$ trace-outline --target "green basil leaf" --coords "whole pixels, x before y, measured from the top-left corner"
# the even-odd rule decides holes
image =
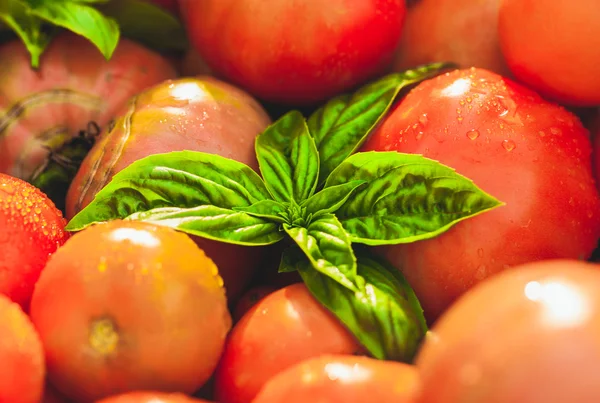
[[[256,246],[273,244],[283,239],[285,233],[279,229],[279,224],[265,219],[230,209],[221,208],[210,205],[203,205],[198,207],[186,208],[158,208],[147,211],[135,213],[124,219],[142,221],[172,228],[185,233],[223,242],[249,246]]]
[[[31,8],[29,11],[32,15],[58,26],[65,28],[87,39],[97,47],[106,59],[110,59],[118,43],[120,36],[119,26],[115,20],[105,16],[95,8],[88,4],[93,2],[82,2],[74,0],[68,1],[46,0],[29,1]]]
[[[305,207],[307,214],[333,213],[344,204],[356,189],[366,182],[361,180],[357,180],[323,189],[306,200],[302,203],[301,207]]]
[[[41,21],[37,18],[29,13],[30,10],[28,6],[19,0],[0,0],[0,21],[4,23],[17,34],[24,44],[31,57],[31,64],[33,68],[39,68],[40,58],[47,46],[50,39],[41,29]]]
[[[427,331],[421,307],[405,280],[375,260],[358,255],[357,266],[358,274],[356,280],[358,289],[354,291],[340,285],[340,283],[317,271],[306,260],[293,262],[310,292],[319,302],[335,315],[369,352],[374,358],[406,362],[412,362],[421,342]],[[286,260],[286,264],[290,265],[290,260]]]
[[[259,175],[249,167],[239,162],[216,155],[202,152],[181,151],[153,155],[140,159],[116,174],[109,183],[96,195],[95,199],[70,221],[67,228],[71,231],[80,230],[95,223],[126,217],[136,213],[167,207],[190,208],[207,205],[227,209],[249,206],[270,197],[265,185]]]
[[[286,222],[285,218],[287,209],[284,205],[279,202],[272,200],[263,200],[246,207],[234,207],[233,210],[243,212],[253,216],[265,218],[277,222],[282,223]]]
[[[452,65],[443,63],[433,63],[402,72],[388,75],[363,87],[354,93],[341,95],[331,100],[311,115],[308,120],[309,131],[314,138],[320,155],[320,165],[319,184],[323,183],[331,172],[346,158],[359,149],[369,134],[390,108],[398,94],[403,88],[434,76]]]
[[[185,29],[178,18],[160,7],[151,3],[146,0],[114,0],[97,8],[105,15],[114,18],[119,25],[123,37],[127,37],[159,51],[183,51],[187,50],[189,45]]]
[[[306,227],[293,227],[284,223],[284,229],[308,258],[314,269],[328,276],[351,290],[356,290],[353,280],[356,274],[356,261],[349,238],[342,226],[333,214],[324,214],[311,222]]]
[[[356,180],[365,180],[368,184],[355,191],[352,198],[337,210],[336,215],[354,242],[376,245],[407,243],[434,237],[444,232],[457,223],[495,208],[504,204],[479,188],[469,179],[459,174],[454,170],[438,162],[419,155],[390,152],[366,152],[352,155],[339,165],[332,173],[325,184],[326,188]]]
[[[291,111],[279,119],[256,138],[256,152],[262,174],[265,179],[267,187],[275,200],[283,202],[289,202],[293,200],[299,203],[310,197],[315,192],[319,170],[319,155],[314,140],[309,134],[305,119],[299,111]]]

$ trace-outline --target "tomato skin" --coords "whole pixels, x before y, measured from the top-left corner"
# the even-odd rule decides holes
[[[0,364],[0,402],[21,403],[37,403],[41,400],[44,388],[45,364],[43,348],[39,336],[30,320],[20,306],[0,293]]]
[[[222,281],[214,264],[185,234],[170,229],[141,222],[119,220],[92,226],[76,234],[52,256],[36,286],[31,305],[31,316],[44,345],[49,380],[64,396],[77,401],[91,401],[124,392],[149,389],[166,392],[192,393],[201,387],[212,374],[218,362],[231,322]]]
[[[180,4],[191,42],[194,47],[216,74],[246,89],[256,96],[267,101],[297,105],[315,104],[376,76],[389,66],[401,35],[405,12],[405,0],[333,0],[326,2],[311,0],[290,1],[286,0],[273,0],[266,2],[262,0],[181,0]]]
[[[592,135],[593,145],[594,149],[593,154],[594,169],[596,182],[599,192],[600,190],[600,110],[599,110],[592,129],[593,131]]]
[[[267,296],[251,308],[234,327],[230,333],[215,376],[215,388],[216,400],[222,403],[235,403],[250,402],[266,382],[277,373],[305,359],[325,354],[350,354],[364,350],[332,314],[327,311],[312,297],[304,284],[295,284],[279,290]],[[260,362],[260,370],[256,368]]]
[[[109,397],[98,401],[95,403],[208,403],[206,400],[196,399],[180,393],[172,393],[150,392],[140,391],[138,392],[131,392]]]
[[[478,282],[509,267],[531,261],[554,258],[588,258],[596,246],[600,233],[600,203],[591,172],[591,145],[588,132],[577,118],[563,108],[545,101],[533,92],[509,80],[483,69],[468,69],[451,72],[421,83],[402,100],[365,144],[363,150],[396,150],[400,152],[423,154],[455,169],[506,205],[457,224],[445,233],[435,238],[410,244],[381,247],[377,250],[400,268],[420,300],[430,323],[456,298]]]
[[[345,402],[349,403],[376,402],[413,403],[418,389],[418,374],[415,368],[410,365],[396,362],[378,360],[366,357],[337,355],[325,355],[305,360],[273,376],[265,385],[252,402],[259,403]]]
[[[573,260],[553,260],[527,264],[505,272],[478,285],[458,300],[433,327],[416,358],[416,364],[422,376],[422,391],[418,403],[453,403],[472,401],[491,403],[517,402],[522,403],[556,403],[567,402],[592,403],[600,401],[600,390],[597,386],[600,378],[600,265]]]
[[[464,68],[476,67],[490,70],[503,75],[510,74],[499,45],[497,24],[499,0],[419,0],[413,5],[408,7],[402,38],[394,63],[394,71],[401,71],[423,64],[442,61],[453,62]]]
[[[600,78],[597,73],[597,67],[600,62],[600,26],[594,22],[600,13],[600,3],[595,0],[581,0],[573,4],[559,0],[502,0],[499,13],[498,27],[501,47],[510,68],[516,78],[536,90],[544,96],[563,103],[579,106],[592,106],[600,104]]]
[[[31,297],[36,283],[50,255],[54,253],[69,237],[69,233],[65,231],[66,221],[61,213],[43,192],[26,182],[14,177],[0,173],[0,292],[19,304],[24,310],[28,311]]]

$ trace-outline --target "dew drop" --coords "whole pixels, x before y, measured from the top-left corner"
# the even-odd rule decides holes
[[[460,124],[461,122],[462,124],[463,118],[462,116],[458,116],[457,119],[457,120]]]
[[[550,131],[553,135],[557,135],[558,136],[562,135],[562,131],[558,128],[556,127],[552,127],[551,126]]]
[[[511,140],[503,140],[502,145],[502,146],[505,150],[509,152],[515,149],[516,148],[516,144]]]
[[[476,140],[480,135],[480,133],[478,130],[475,129],[468,131],[466,134],[467,137],[472,140]]]
[[[419,123],[423,126],[427,125],[428,123],[428,118],[426,113],[419,117]]]
[[[540,137],[545,137],[546,133],[543,131],[539,131],[538,133]]]
[[[421,140],[423,138],[424,134],[422,131],[419,131],[416,136],[415,135],[416,140]]]

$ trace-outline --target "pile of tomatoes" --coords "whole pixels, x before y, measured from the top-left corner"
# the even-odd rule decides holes
[[[181,0],[155,1],[182,19],[192,47],[185,55],[164,55],[123,38],[112,59],[106,60],[87,42],[66,31],[53,39],[37,71],[31,68],[25,49],[18,40],[0,46],[0,403],[184,403],[189,402],[256,403],[288,402],[521,403],[597,403],[600,399],[600,76],[595,72],[600,60],[600,1],[580,0],[577,4],[554,0]],[[357,339],[326,307],[317,302],[297,272],[278,272],[283,245],[248,247],[190,235],[155,223],[132,220],[108,220],[74,233],[65,229],[70,219],[83,210],[119,171],[147,155],[184,150],[201,151],[235,159],[259,171],[253,141],[282,114],[297,107],[307,114],[331,100],[391,73],[434,62],[453,62],[455,66],[404,91],[358,151],[393,151],[422,155],[451,167],[502,202],[503,206],[460,222],[429,240],[368,248],[391,263],[409,283],[422,306],[429,330],[411,363],[374,359]],[[63,190],[49,184],[58,177],[69,179]],[[173,200],[192,196],[184,192],[163,197]],[[89,140],[91,125],[101,134]]]

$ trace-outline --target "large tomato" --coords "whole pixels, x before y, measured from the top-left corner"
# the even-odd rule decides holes
[[[272,121],[262,106],[244,91],[223,81],[207,76],[166,81],[141,92],[131,99],[125,112],[118,116],[113,126],[104,131],[83,162],[69,189],[66,210],[69,219],[92,201],[94,197],[112,178],[115,174],[137,160],[153,154],[185,150],[199,151],[216,154],[242,162],[258,171],[258,166],[253,141]],[[223,243],[204,238],[194,237],[199,246],[215,261],[225,282],[228,295],[232,300],[242,292],[260,261],[263,249]]]
[[[505,74],[509,72],[500,49],[497,25],[499,0],[416,0],[409,5],[401,43],[394,64],[394,69],[400,71],[427,63],[444,61],[453,62],[463,67],[474,67],[485,68],[498,73]]]
[[[325,354],[350,354],[364,351],[351,334],[341,325],[339,321],[313,298],[304,284],[295,284],[279,290],[265,297],[250,309],[234,327],[229,336],[220,362],[215,375],[215,390],[217,400],[222,403],[246,403],[252,400],[267,380],[281,371],[303,360]]]
[[[215,73],[241,86],[260,98],[270,101],[299,105],[319,102],[378,75],[391,63],[394,51],[400,40],[405,12],[405,0],[268,0],[180,0],[182,12],[192,44]]]
[[[0,293],[0,403],[38,403],[42,398],[44,388],[45,364],[43,347],[39,337],[33,325],[30,320],[20,307],[5,296]]]
[[[25,181],[0,173],[0,294],[5,294],[27,311],[35,285],[50,256],[69,238],[69,233],[64,230],[66,222],[62,214],[48,197],[38,189]]]
[[[522,403],[562,403],[566,402],[593,403],[600,401],[600,274],[600,265],[571,260],[555,260],[530,263],[514,270],[509,270],[481,283],[456,302],[433,327],[416,359],[416,363],[422,378],[422,392],[418,403],[451,403],[474,402],[497,403],[517,402]]]
[[[394,264],[401,269],[418,296],[430,321],[434,320],[452,301],[479,281],[511,266],[531,261],[552,258],[588,258],[595,247],[600,236],[600,201],[591,172],[591,145],[588,133],[576,116],[563,108],[545,101],[533,92],[503,77],[482,69],[467,69],[452,72],[424,82],[412,90],[396,107],[364,146],[364,150],[396,150],[401,152],[422,154],[454,168],[507,205],[460,223],[434,239],[378,249]]]
[[[267,382],[252,403],[295,403],[318,402],[343,402],[350,403],[375,402],[414,403],[418,389],[419,381],[418,374],[414,366],[402,363],[381,360],[365,357],[345,355],[324,355],[305,360],[284,370],[273,377]]]
[[[509,66],[516,78],[528,84],[543,95],[565,103],[584,106],[600,105],[600,78],[597,67],[600,63],[600,25],[597,20],[600,15],[600,2],[596,0],[579,0],[572,2],[561,0],[501,0],[499,15],[499,32],[501,47]]]
[[[218,362],[231,321],[221,280],[216,266],[186,235],[168,228],[135,221],[117,221],[90,227],[75,235],[53,255],[38,282],[31,303],[31,318],[39,333],[46,353],[48,376],[53,385],[68,398],[86,402],[120,393],[138,390],[193,393],[209,379]]]

